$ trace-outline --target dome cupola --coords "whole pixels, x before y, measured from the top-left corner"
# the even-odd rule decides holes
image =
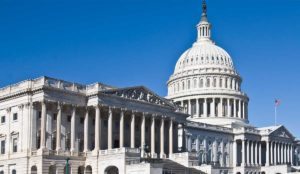
[[[207,6],[205,1],[202,2],[202,12],[201,19],[197,26],[197,40],[193,43],[192,47],[187,50],[181,55],[176,64],[175,69],[168,82],[168,94],[167,98],[172,100],[183,108],[184,112],[190,114],[190,120],[211,124],[222,125],[232,125],[232,123],[244,124],[248,124],[248,117],[247,108],[249,99],[246,94],[241,91],[241,86],[242,80],[236,70],[235,70],[231,56],[223,49],[214,43],[211,38],[211,25],[208,20],[207,13]]]

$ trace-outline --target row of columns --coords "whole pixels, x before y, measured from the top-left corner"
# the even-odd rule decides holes
[[[271,142],[267,142],[267,150],[268,148],[269,152],[266,152],[270,154],[269,159],[269,165],[286,164],[293,164],[293,145],[288,143],[279,142],[273,141],[269,141]]]
[[[157,119],[160,119],[160,126],[159,124],[160,134],[160,157],[165,158],[166,156],[164,147],[165,147],[164,141],[165,127],[165,122],[168,121],[169,122],[168,126],[169,140],[169,155],[173,153],[173,126],[174,122],[173,118],[159,117],[156,115],[151,115],[151,155],[153,158],[157,158],[155,147],[155,131],[158,127],[155,123]],[[101,138],[101,124],[102,120],[101,115],[101,107],[98,105],[94,106],[95,112],[95,141],[94,152],[98,152],[100,150]],[[46,149],[46,126],[47,118],[46,120],[47,112],[47,107],[45,102],[42,102],[41,115],[41,134],[40,149]],[[113,108],[108,106],[108,128],[107,135],[108,133],[107,146],[108,150],[113,148]],[[58,103],[57,124],[57,130],[56,134],[57,139],[56,144],[56,151],[61,151],[61,131],[62,109],[62,105]],[[70,151],[73,152],[75,151],[75,140],[76,126],[75,122],[76,112],[76,106],[72,106],[71,123],[71,146]],[[146,113],[142,113],[140,125],[141,129],[141,154],[144,155],[145,153],[144,145],[146,144],[146,129],[145,131],[146,123]],[[89,138],[89,110],[87,109],[85,114],[84,123],[84,152],[89,151],[88,146]],[[120,113],[119,128],[119,146],[120,148],[124,147],[124,112],[127,110],[121,109]],[[130,147],[135,149],[135,131],[136,113],[132,112],[131,116],[130,125]]]
[[[248,103],[243,100],[239,99],[225,98],[203,98],[199,99],[192,99],[181,101],[181,106],[185,108],[186,113],[195,117],[233,117],[243,119],[247,119],[247,104]],[[193,102],[195,102],[194,107],[196,107],[196,111],[194,112],[192,111],[193,107]],[[202,112],[200,112],[200,107],[202,108]],[[208,108],[210,111],[210,113],[208,113]]]
[[[244,166],[261,166],[262,164],[262,157],[261,153],[262,151],[262,145],[260,141],[255,141],[247,140],[243,139],[242,142],[242,158],[241,165]],[[234,164],[237,164],[236,160],[236,156],[234,158]],[[235,144],[234,146],[235,148],[234,152],[235,151],[237,150],[236,147],[236,142],[234,142]],[[235,154],[236,155],[236,151]]]

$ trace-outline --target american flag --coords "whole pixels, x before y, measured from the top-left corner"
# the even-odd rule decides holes
[[[275,99],[275,105],[276,107],[280,105],[281,101],[279,99]]]

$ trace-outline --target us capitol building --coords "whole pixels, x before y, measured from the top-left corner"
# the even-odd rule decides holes
[[[201,20],[197,26],[197,39],[190,49],[183,53],[176,64],[174,72],[168,80],[168,94],[166,98],[161,97],[143,86],[122,88],[117,88],[100,83],[84,85],[46,77],[23,81],[0,89],[0,174],[62,174],[67,172],[74,174],[205,174],[283,174],[296,172],[300,170],[300,143],[283,125],[258,128],[253,126],[249,123],[248,112],[249,97],[241,90],[242,79],[235,69],[230,55],[211,40],[211,25],[208,21],[206,3],[203,3]]]

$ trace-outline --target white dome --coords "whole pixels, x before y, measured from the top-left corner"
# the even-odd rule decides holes
[[[177,62],[175,68],[174,74],[176,74],[185,71],[194,69],[215,68],[220,68],[225,69],[234,70],[234,67],[233,62],[230,56],[225,50],[220,47],[216,45],[212,42],[212,41],[209,40],[205,41],[198,41],[194,43],[192,47],[183,53]]]

